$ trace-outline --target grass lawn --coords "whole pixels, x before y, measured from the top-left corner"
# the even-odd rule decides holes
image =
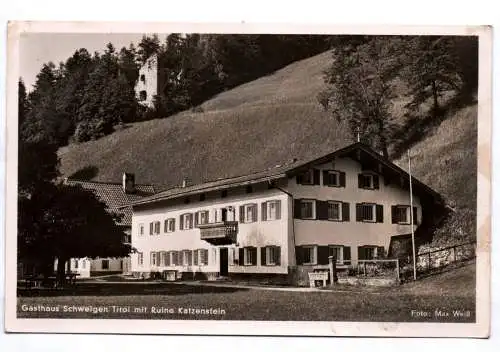
[[[70,291],[23,291],[18,298],[18,318],[113,318],[136,319],[201,319],[307,321],[380,321],[403,322],[475,322],[475,265],[470,265],[450,272],[415,283],[378,291],[326,292],[287,292],[225,287],[201,286],[167,283],[80,283]],[[186,314],[183,309],[211,309],[219,314],[190,313]],[[24,311],[39,306],[49,307],[59,312],[42,312]],[[74,307],[82,309],[87,307],[90,312],[73,312],[63,311]],[[454,311],[462,312],[465,316],[454,317]],[[102,311],[93,313],[92,309]]]

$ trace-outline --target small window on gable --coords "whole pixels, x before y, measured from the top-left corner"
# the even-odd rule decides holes
[[[346,183],[346,179],[345,172],[334,170],[324,170],[323,173],[323,185],[331,187],[345,187]]]
[[[378,175],[369,173],[363,173],[358,175],[358,187],[361,189],[379,189],[379,179]]]
[[[297,181],[299,184],[306,185],[313,185],[314,183],[314,170],[312,169],[310,169],[305,172],[297,176]]]
[[[246,193],[252,193],[253,191],[253,190],[252,186],[247,186],[246,189]]]
[[[140,91],[139,96],[139,100],[141,101],[145,101],[147,98],[147,92],[145,90],[141,90],[143,91]]]

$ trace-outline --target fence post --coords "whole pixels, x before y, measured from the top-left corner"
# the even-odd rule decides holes
[[[400,274],[399,263],[399,259],[396,259],[396,271],[398,283],[400,280]]]

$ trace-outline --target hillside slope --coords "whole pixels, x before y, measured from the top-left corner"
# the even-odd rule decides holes
[[[316,95],[324,88],[322,73],[332,59],[329,52],[294,63],[273,74],[240,86],[219,95],[203,104],[201,113],[184,112],[168,118],[137,123],[98,140],[76,145],[71,145],[60,150],[62,174],[67,177],[84,168],[95,168],[94,180],[118,182],[123,171],[136,173],[136,182],[153,184],[166,188],[179,185],[186,176],[190,183],[195,183],[260,171],[294,158],[301,159],[328,152],[353,141],[347,129],[321,108],[316,100]]]
[[[137,123],[98,140],[62,148],[60,152],[62,175],[68,177],[83,169],[93,169],[90,179],[104,181],[119,182],[124,171],[136,173],[136,183],[154,183],[158,189],[170,188],[181,184],[183,178],[187,176],[189,184],[261,171],[292,159],[306,159],[331,152],[353,141],[348,129],[321,108],[316,99],[317,94],[325,88],[322,73],[330,64],[331,54],[326,52],[311,58],[296,62],[274,73],[220,94],[202,105],[202,113],[184,112],[168,118]],[[414,176],[445,196],[453,206],[475,210],[476,186],[477,104],[460,109],[450,114],[419,142],[412,147],[412,167]],[[395,121],[403,126],[402,105],[408,98],[401,97],[393,103]],[[403,157],[395,162],[407,170],[407,159]]]

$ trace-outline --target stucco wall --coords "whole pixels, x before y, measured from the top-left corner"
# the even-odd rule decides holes
[[[391,205],[410,205],[409,192],[394,184],[386,185],[383,176],[379,174],[379,189],[367,190],[358,188],[358,174],[362,172],[361,165],[352,159],[344,158],[335,160],[335,164],[328,163],[314,168],[321,170],[339,170],[346,173],[346,187],[332,187],[324,186],[322,181],[323,173],[320,172],[321,181],[319,185],[299,185],[294,178],[290,179],[286,188],[297,199],[301,198],[323,200],[336,200],[350,203],[350,222],[338,222],[323,220],[310,220],[294,219],[294,226],[296,245],[340,245],[351,246],[351,257],[353,261],[357,260],[357,246],[367,245],[384,246],[387,252],[390,242],[391,235],[406,234],[411,232],[411,225],[392,224],[391,211]],[[356,203],[374,203],[383,205],[383,223],[356,222]],[[412,206],[417,207],[417,224],[421,221],[422,211],[418,197],[414,197]]]
[[[188,205],[181,202],[173,202],[154,209],[145,210],[135,209],[132,224],[132,246],[143,253],[143,265],[139,267],[137,254],[132,254],[132,271],[146,272],[151,270],[150,252],[208,249],[208,265],[189,266],[154,266],[153,271],[159,271],[170,269],[185,271],[218,272],[220,267],[219,246],[213,246],[200,238],[200,229],[196,228],[185,230],[179,230],[180,215],[207,209],[210,213],[209,221],[214,222],[212,214],[214,209],[230,206],[235,208],[235,220],[239,220],[239,206],[251,203],[258,203],[257,210],[257,222],[238,224],[237,245],[223,246],[236,249],[248,246],[258,247],[257,252],[257,265],[250,266],[233,265],[230,257],[228,269],[230,273],[286,273],[289,259],[289,212],[291,208],[289,197],[284,193],[275,189],[267,189],[267,186],[254,187],[253,193],[247,194],[243,189],[238,192],[233,191],[225,198],[208,194],[204,201],[191,201]],[[281,266],[261,266],[260,248],[269,245],[281,246]],[[261,221],[261,203],[270,200],[281,200],[281,220]],[[164,221],[168,218],[176,218],[175,231],[170,233],[164,233]],[[161,230],[159,235],[149,235],[149,223],[160,220]],[[139,224],[144,224],[144,236],[139,236]]]

